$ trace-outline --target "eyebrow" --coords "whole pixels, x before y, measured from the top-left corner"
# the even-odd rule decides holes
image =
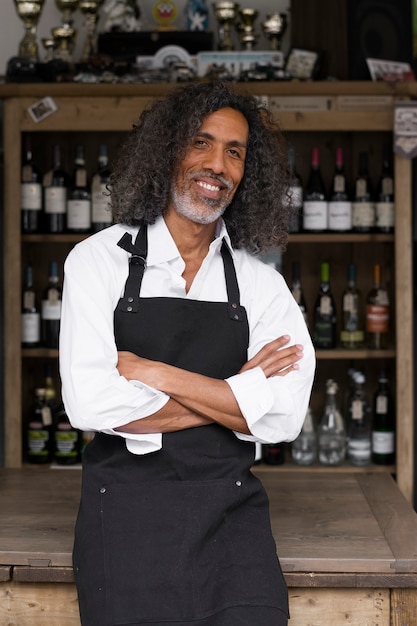
[[[238,141],[239,140],[230,140],[232,141],[228,141],[226,145],[231,146],[240,147],[244,149],[247,149],[247,143]],[[197,131],[195,135],[195,137],[201,137],[206,138],[211,140],[215,140],[216,138],[212,135],[209,133],[202,131]]]

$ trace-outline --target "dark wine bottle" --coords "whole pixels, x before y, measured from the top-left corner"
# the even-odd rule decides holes
[[[67,228],[68,232],[87,233],[91,230],[91,198],[87,175],[85,159],[85,150],[82,144],[76,145],[76,152],[75,156],[71,187],[68,193],[67,208]]]
[[[356,232],[370,232],[374,230],[375,224],[375,200],[373,186],[369,175],[368,166],[368,154],[362,151],[359,155],[359,161],[358,174],[355,181],[355,187],[352,205],[352,230]]]
[[[39,464],[49,463],[51,459],[52,443],[52,424],[53,424],[51,411],[45,400],[45,391],[42,387],[35,390],[35,396],[34,405],[29,416],[26,434],[26,453],[27,459],[30,463]]]
[[[384,349],[388,348],[389,340],[390,306],[388,293],[381,283],[381,266],[375,263],[373,273],[373,285],[367,296],[366,305],[366,333],[368,348],[373,349]]]
[[[111,225],[113,220],[109,197],[110,189],[110,175],[111,171],[108,164],[108,153],[106,144],[101,144],[99,148],[98,163],[98,169],[92,180],[91,190],[92,194],[92,231],[97,232]]]
[[[362,294],[357,287],[356,282],[356,264],[350,263],[348,267],[348,282],[342,298],[342,326],[340,336],[341,345],[347,349],[357,349],[363,346],[364,342],[364,311]]]
[[[26,348],[33,347],[38,347],[40,344],[40,311],[37,302],[37,297],[33,281],[33,271],[32,266],[27,266],[25,270],[25,275],[22,296],[21,339],[22,347]]]
[[[59,283],[58,269],[58,265],[56,261],[51,261],[49,267],[49,279],[48,284],[43,293],[41,313],[41,331],[42,343],[45,348],[58,349],[59,345],[59,334],[61,314],[61,306],[62,290]]]
[[[383,149],[383,162],[381,175],[378,182],[376,197],[376,221],[375,228],[376,232],[389,233],[394,232],[395,212],[394,187],[394,180],[392,160],[392,148],[390,144],[384,144]]]
[[[300,264],[298,261],[294,261],[292,264],[291,292],[301,311],[305,321],[307,325],[308,322],[307,309],[303,291],[301,283],[301,277]]]
[[[342,148],[337,148],[336,153],[336,157],[335,172],[333,176],[331,190],[330,189],[328,208],[328,229],[333,232],[344,232],[352,230],[352,206],[346,177],[344,167],[344,157]]]
[[[393,399],[390,391],[388,378],[383,371],[378,378],[378,386],[374,396],[373,408],[372,435],[372,462],[379,465],[392,465],[395,461],[395,411]]]
[[[303,230],[307,232],[319,232],[326,231],[328,227],[328,207],[327,196],[320,169],[319,148],[313,148],[311,166],[309,178],[305,189],[303,205]]]
[[[317,349],[331,349],[336,347],[337,340],[336,329],[336,308],[330,285],[330,270],[329,263],[325,262],[320,265],[320,286],[315,305],[314,313],[313,341]]]
[[[65,411],[62,403],[55,412],[53,444],[53,458],[58,465],[72,465],[78,463],[81,459],[82,436],[81,432],[72,426]]]
[[[66,223],[67,196],[69,181],[68,176],[63,166],[63,159],[61,147],[56,144],[53,149],[53,168],[45,174],[43,182],[44,188],[44,197],[45,227],[46,232],[51,233],[61,233],[65,231]]]
[[[21,175],[21,227],[22,233],[28,234],[33,233],[37,233],[41,231],[42,206],[42,183],[40,173],[34,163],[30,135],[25,135],[24,142]]]
[[[296,160],[294,147],[290,146],[288,149],[288,159],[290,170],[290,181],[288,190],[290,211],[290,218],[288,231],[291,233],[295,233],[301,231],[301,226],[303,202],[303,194],[302,181],[296,167]]]

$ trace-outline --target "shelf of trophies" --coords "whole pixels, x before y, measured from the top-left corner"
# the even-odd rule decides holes
[[[66,255],[73,245],[88,235],[64,232],[59,234],[38,233],[21,235],[19,197],[23,139],[30,134],[39,169],[45,173],[51,166],[52,147],[58,143],[65,147],[67,171],[71,171],[76,145],[85,144],[88,176],[95,172],[100,143],[106,142],[111,157],[144,107],[154,98],[166,93],[170,85],[137,85],[9,84],[0,86],[0,96],[3,100],[5,150],[8,156],[5,162],[5,236],[4,241],[5,291],[8,295],[5,313],[5,399],[6,467],[19,467],[22,462],[22,410],[30,401],[22,393],[28,394],[27,371],[41,370],[43,361],[56,361],[57,352],[44,347],[21,351],[20,321],[22,276],[25,265],[31,261],[41,283],[47,275],[49,260],[56,260],[61,268]],[[321,261],[329,261],[335,298],[339,303],[347,278],[347,264],[351,261],[357,263],[358,286],[365,295],[372,281],[372,266],[380,262],[391,303],[391,343],[387,350],[318,350],[318,370],[312,404],[319,417],[327,377],[339,377],[342,386],[349,366],[365,367],[370,392],[375,386],[380,363],[387,366],[396,401],[397,425],[397,452],[396,477],[401,490],[411,500],[413,480],[413,396],[412,309],[411,172],[410,161],[396,156],[394,169],[396,213],[395,233],[291,233],[287,250],[283,257],[283,273],[289,281],[292,261],[299,260],[310,316],[319,285],[319,266]],[[408,95],[410,86],[361,83],[255,83],[235,86],[268,98],[274,105],[289,143],[295,147],[298,168],[303,181],[307,181],[312,148],[319,145],[323,177],[329,182],[333,173],[336,148],[343,145],[347,177],[352,181],[357,173],[358,153],[368,150],[371,175],[375,181],[380,172],[383,144],[392,140],[393,101]],[[28,109],[44,96],[51,97],[57,109],[38,123],[33,118]],[[326,111],[314,109],[315,98],[323,107],[323,98],[330,103]],[[313,110],[301,110],[307,98],[313,105]],[[350,102],[351,110],[340,110],[340,96],[346,108]]]

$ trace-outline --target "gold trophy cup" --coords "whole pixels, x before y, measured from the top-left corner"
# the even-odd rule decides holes
[[[36,34],[37,32],[37,26],[44,4],[44,0],[14,0],[17,13],[23,22],[26,32],[20,44],[18,53],[19,57],[31,59],[37,61],[38,59],[38,46]]]
[[[286,30],[287,26],[287,18],[286,14],[282,13],[271,13],[273,14],[268,14],[266,20],[262,24],[263,31],[267,39],[269,39],[271,43],[271,48],[273,51],[277,51],[281,49],[281,41],[282,37]]]
[[[239,40],[244,50],[252,50],[257,42],[259,35],[255,33],[254,27],[254,23],[259,14],[258,10],[247,8],[239,10],[238,14],[240,19],[237,29],[239,33]]]
[[[85,23],[86,33],[80,61],[85,62],[97,55],[97,24],[99,11],[104,0],[78,0],[78,7],[85,17]]]
[[[212,5],[217,21],[218,19],[219,24],[218,37],[219,35],[218,48],[219,50],[228,51],[234,50],[234,45],[232,35],[232,28],[238,15],[239,5],[233,2],[227,1],[216,2]]]

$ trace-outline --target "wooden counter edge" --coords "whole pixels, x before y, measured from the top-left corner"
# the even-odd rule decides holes
[[[0,565],[0,582],[6,582],[12,579],[12,567],[10,566]]]

